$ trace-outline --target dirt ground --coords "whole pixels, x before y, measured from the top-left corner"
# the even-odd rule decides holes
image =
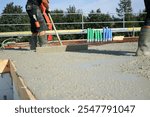
[[[16,66],[18,73],[24,80],[29,88],[34,94],[38,99],[45,100],[70,99],[74,100],[78,99],[97,99],[101,100],[106,99],[113,99],[132,100],[130,99],[139,100],[145,100],[150,99],[150,57],[138,57],[134,56],[137,47],[137,43],[118,43],[116,44],[109,44],[101,46],[93,46],[89,47],[89,50],[80,52],[41,53],[33,52],[26,50],[0,50],[0,59],[11,59]]]

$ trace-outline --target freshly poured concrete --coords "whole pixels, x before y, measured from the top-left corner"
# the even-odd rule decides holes
[[[88,45],[83,44],[81,45],[70,45],[56,46],[44,47],[40,48],[42,47],[37,47],[36,50],[36,52],[40,52],[41,53],[42,52],[43,53],[47,52],[45,53],[50,53],[63,52],[67,52],[68,51],[73,52],[77,52],[85,50],[88,50]]]
[[[150,57],[138,57],[134,56],[137,47],[137,43],[123,43],[121,44],[110,44],[101,46],[89,47],[89,49],[81,52],[69,52],[45,53],[33,52],[26,50],[8,50],[0,51],[0,59],[12,59],[17,69],[19,75],[23,78],[25,82],[38,99],[99,99],[150,99],[150,77],[149,79],[150,73]]]

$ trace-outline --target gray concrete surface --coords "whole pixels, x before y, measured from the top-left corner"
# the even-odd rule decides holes
[[[69,52],[67,51],[72,52],[77,52],[85,50],[88,50],[88,45],[82,44],[83,45],[79,45],[75,44],[76,45],[70,45],[56,46],[44,47],[40,48],[42,47],[37,47],[36,50],[36,52],[45,53],[50,53],[63,52],[67,52],[65,51]]]
[[[55,99],[98,99],[102,100],[103,99],[140,99],[144,100],[146,99],[150,99],[150,77],[149,79],[150,73],[150,57],[138,57],[134,56],[137,48],[137,43],[119,43],[117,44],[109,44],[101,46],[93,46],[88,48],[90,49],[85,51],[79,52],[74,52],[40,53],[33,52],[26,50],[8,50],[0,51],[0,59],[9,59],[13,60],[14,64],[15,64],[19,74],[22,76],[29,88],[30,88],[37,98],[42,100],[46,99],[50,100]]]

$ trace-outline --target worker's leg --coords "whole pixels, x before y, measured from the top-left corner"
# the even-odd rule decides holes
[[[41,12],[42,11],[38,9],[37,12],[37,20],[38,20],[40,24],[40,28],[38,30],[39,34],[38,32],[38,39],[40,47],[45,46],[47,46],[47,41],[48,43],[47,38],[47,36],[45,31],[48,29],[47,25],[43,16]]]
[[[31,51],[32,50],[36,50],[37,44],[37,34],[32,34],[32,36],[30,40],[29,39],[30,46]]]
[[[43,31],[39,33],[38,38],[39,43],[40,47],[47,46],[47,41],[48,43],[47,38],[47,34],[46,36],[45,31]]]
[[[47,43],[47,38],[45,34],[45,32],[48,28],[47,29],[47,25],[44,18],[42,13],[39,7],[35,5],[32,5],[31,9],[29,10],[27,10],[27,12],[30,18],[31,28],[31,32],[34,33],[32,36],[31,40],[30,41],[30,45],[32,46],[30,46],[32,50],[35,49],[36,49],[37,39],[39,42],[39,44],[41,47],[46,45]],[[39,25],[38,27],[34,24],[37,24],[34,22],[38,21]],[[38,34],[35,35],[35,33],[36,33]]]
[[[138,44],[138,48],[136,54],[138,56],[143,55],[150,56],[150,25],[149,28],[147,26],[143,26],[145,27],[142,27],[139,39]]]
[[[136,54],[137,56],[142,55],[150,56],[150,1],[148,0],[144,0],[147,14],[144,25],[141,29],[140,35],[138,43],[138,48],[136,52]]]

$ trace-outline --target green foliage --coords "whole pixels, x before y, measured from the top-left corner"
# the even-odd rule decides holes
[[[132,5],[131,0],[120,0],[120,3],[118,4],[119,6],[119,8],[116,8],[116,12],[117,12],[119,17],[123,17],[124,16],[124,12],[132,12],[132,8],[131,3]]]
[[[14,5],[14,4],[12,1],[11,3],[7,4],[3,11],[2,16],[0,18],[0,24],[3,24],[4,26],[0,28],[0,32],[9,32],[20,31],[29,30],[29,26],[15,25],[16,24],[21,24],[28,23],[29,21],[29,19],[27,15],[17,15],[23,13],[22,7],[20,6]],[[9,14],[13,14],[14,15],[9,15]]]
[[[64,12],[65,11],[61,10],[55,9],[57,10],[51,11],[51,15],[54,22],[55,23],[63,23],[61,22],[65,20],[64,16]],[[59,31],[59,29],[63,29],[63,25],[59,25],[61,24],[57,25],[56,26],[56,27]]]
[[[82,14],[81,10],[78,10],[74,7],[76,6],[69,6],[69,8],[67,8],[67,13],[68,13],[70,14],[66,14],[65,17],[65,21],[69,23],[76,22],[82,22]],[[73,25],[75,26],[71,25],[68,27],[67,26],[68,30],[70,27],[70,29],[74,27],[76,29],[81,29],[81,25]]]
[[[125,23],[125,27],[135,27],[140,26],[139,23],[133,21],[137,21],[137,20],[139,16],[137,14],[133,14],[132,11],[132,4],[131,0],[120,0],[120,3],[118,4],[119,8],[116,8],[116,11],[120,19],[120,21],[124,21],[123,20],[127,23]],[[118,24],[117,23],[117,27],[120,27],[122,25]],[[140,17],[139,19],[141,19]]]
[[[146,18],[146,14],[147,14],[145,10],[144,9],[141,13],[141,10],[137,16],[136,15],[136,20],[140,21],[144,21]],[[140,26],[140,27],[144,25],[144,23],[139,23],[138,26]]]
[[[3,11],[1,16],[0,19],[0,24],[4,25],[0,27],[0,32],[9,32],[22,31],[26,31],[30,29],[29,26],[20,25],[21,24],[25,24],[29,23],[29,19],[27,15],[19,15],[22,14],[26,14],[23,11],[21,6],[14,5],[14,3],[12,2],[8,4],[7,4]],[[25,37],[22,38],[23,41],[27,41],[27,38]],[[6,38],[1,38],[0,40],[2,41]],[[17,23],[18,25],[16,25]]]
[[[68,24],[63,25],[65,24],[63,24],[61,29],[65,29],[63,30],[68,29],[81,29],[81,27],[82,29],[81,24],[78,24],[74,25],[76,24],[72,24],[70,23],[75,23],[76,22],[77,23],[82,22],[82,14],[81,10],[78,10],[74,7],[76,6],[69,6],[69,8],[67,8],[67,12],[65,14],[64,12],[63,18],[64,16],[64,20],[60,22],[67,22]],[[81,38],[77,35],[64,35],[60,37],[63,39],[72,39]]]
[[[102,24],[96,23],[97,22],[103,22],[112,21],[112,17],[108,14],[101,13],[101,10],[99,9],[95,10],[97,11],[92,10],[90,13],[89,15],[88,13],[87,22],[94,22],[94,23],[88,24],[86,26],[87,29],[88,27],[91,28],[98,28],[107,27],[111,27],[111,24],[106,24],[108,23]]]
[[[15,4],[15,7],[13,2],[12,2],[8,4],[7,4],[3,11],[3,14],[8,13],[22,13],[23,11],[21,6],[16,6]]]

